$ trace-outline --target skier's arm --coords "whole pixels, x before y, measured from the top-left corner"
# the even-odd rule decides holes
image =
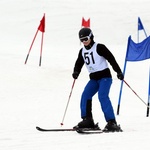
[[[120,68],[115,58],[111,52],[110,52],[106,46],[102,44],[98,44],[97,47],[97,51],[99,55],[104,57],[110,64],[115,72],[117,73],[117,77],[121,80],[123,80],[124,77]]]
[[[74,68],[73,73],[72,75],[74,79],[77,79],[79,75],[84,64],[84,61],[82,55],[82,48],[79,52],[77,60],[76,60]]]

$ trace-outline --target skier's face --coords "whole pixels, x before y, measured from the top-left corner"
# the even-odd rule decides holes
[[[90,44],[91,40],[90,38],[89,40],[81,42],[85,45],[83,46],[88,46]]]

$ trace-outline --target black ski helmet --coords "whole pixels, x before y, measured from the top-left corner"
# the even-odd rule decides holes
[[[94,37],[91,29],[89,28],[82,28],[79,32],[79,39],[87,36],[90,36],[90,39],[94,39],[92,38]]]

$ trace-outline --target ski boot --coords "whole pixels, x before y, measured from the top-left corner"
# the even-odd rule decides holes
[[[123,131],[120,126],[119,124],[118,126],[115,120],[111,120],[109,121],[108,122],[104,129],[103,128],[103,132],[122,132]]]
[[[84,129],[82,128],[87,129],[94,129],[92,130],[96,129],[94,130],[101,129],[98,127],[98,123],[96,124],[94,123],[93,118],[83,118],[83,120],[82,121],[77,124],[79,125],[74,126],[73,129],[82,129],[80,128]]]

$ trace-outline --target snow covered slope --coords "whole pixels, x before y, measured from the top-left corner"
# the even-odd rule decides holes
[[[60,133],[40,133],[34,128],[38,125],[47,128],[60,128],[60,124],[64,113],[73,80],[71,75],[78,52],[81,46],[78,37],[78,32],[81,27],[81,21],[82,17],[91,19],[91,27],[95,37],[95,41],[103,43],[112,51],[121,67],[123,69],[128,36],[132,35],[133,40],[137,42],[137,18],[140,17],[149,36],[150,17],[149,0],[132,0],[128,1],[124,0],[46,0],[38,0],[34,1],[30,0],[1,0],[0,3],[0,39],[1,43],[0,52],[0,143],[0,149],[5,150],[46,150],[50,149],[57,150],[75,150],[80,149],[91,150],[95,149],[108,150],[124,150],[128,149],[145,150],[149,150],[150,124],[150,119],[146,115],[146,107],[126,85],[124,85],[121,102],[120,115],[115,117],[125,132],[121,133],[113,133],[107,134],[82,136],[74,132]],[[130,85],[147,104],[148,94],[149,60],[133,63],[127,63],[127,67],[125,79]],[[65,119],[63,128],[74,127],[80,120],[80,110],[79,106],[80,100],[80,96],[85,85],[88,80],[88,75],[87,71],[84,67],[81,74],[75,85]],[[40,53],[41,32],[39,31],[31,51],[27,64],[23,65],[30,46],[44,13],[46,16],[46,26],[44,36],[42,63],[41,67],[38,66]],[[116,74],[112,69],[113,79],[113,83],[110,94],[113,105],[116,113],[120,86],[120,81],[116,78]],[[93,100],[93,111],[95,122],[99,122],[99,125],[102,129],[106,124],[96,95]],[[140,30],[140,40],[144,39],[144,33]]]

